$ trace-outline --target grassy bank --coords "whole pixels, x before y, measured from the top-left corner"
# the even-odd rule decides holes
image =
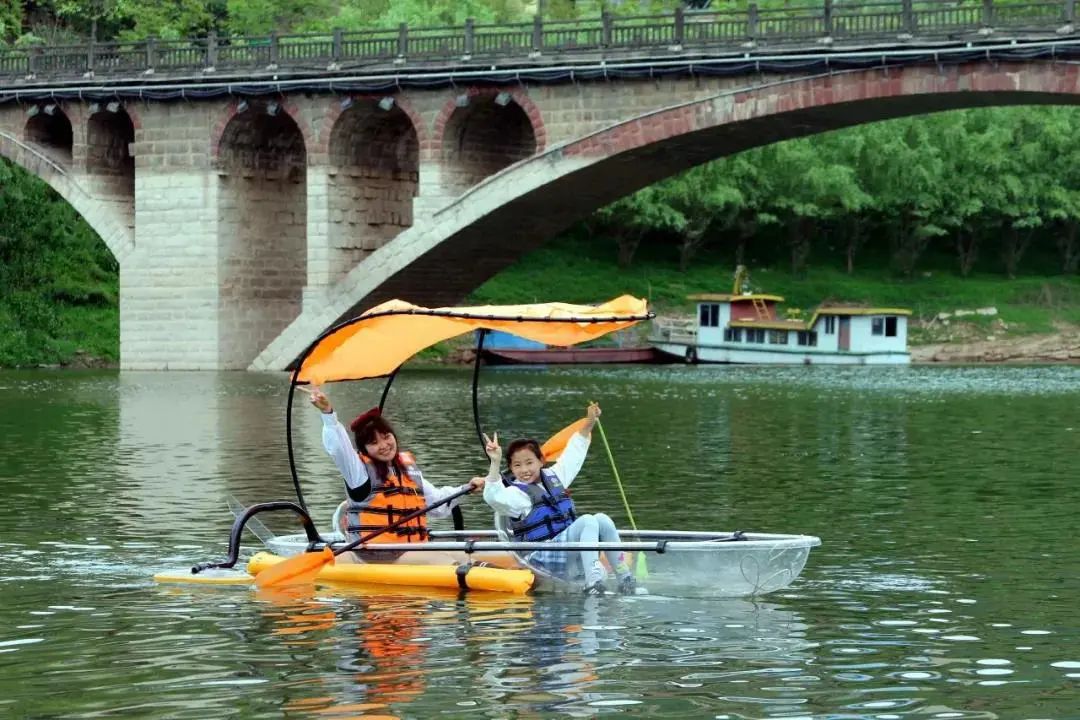
[[[0,160],[0,367],[33,367],[43,365],[98,365],[116,362],[119,348],[118,303],[118,265],[105,245],[74,209],[39,179],[5,160]]]
[[[119,311],[115,299],[108,305],[79,305],[57,302],[43,308],[42,313],[34,313],[37,322],[28,319],[27,313],[12,308],[12,298],[0,297],[0,367],[99,367],[115,365],[119,358]]]

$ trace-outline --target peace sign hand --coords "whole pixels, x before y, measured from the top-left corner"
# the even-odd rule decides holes
[[[497,462],[501,460],[502,454],[502,450],[499,444],[497,432],[496,431],[490,439],[485,433],[483,437],[485,445],[484,449],[489,459]]]
[[[309,388],[302,385],[297,385],[296,387],[309,395],[311,403],[323,413],[329,413],[333,411],[331,403],[328,397],[321,390],[317,385],[313,385]]]

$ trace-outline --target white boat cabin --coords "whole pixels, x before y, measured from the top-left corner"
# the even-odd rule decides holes
[[[906,309],[824,305],[817,308],[809,319],[779,318],[777,310],[783,298],[776,295],[753,293],[736,294],[702,294],[688,297],[697,301],[696,327],[691,328],[661,327],[658,335],[652,339],[653,345],[662,351],[685,358],[689,362],[788,364],[905,364],[911,361],[907,349],[907,321],[912,311]]]

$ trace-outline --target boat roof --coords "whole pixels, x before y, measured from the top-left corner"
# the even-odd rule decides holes
[[[823,314],[856,316],[869,315],[904,315],[909,316],[913,313],[910,309],[898,308],[870,307],[842,306],[821,306],[815,311],[815,315],[825,315]]]
[[[704,293],[686,296],[690,300],[713,302],[734,302],[760,300],[768,302],[783,302],[784,298],[778,295],[755,293],[746,294],[712,293]]]
[[[549,345],[567,347],[603,336],[652,317],[645,300],[624,295],[597,306],[562,303],[544,303],[519,305],[425,308],[400,300],[387,301],[328,331],[311,346],[296,370],[295,381],[301,383],[320,383],[381,377],[391,374],[402,364],[424,349],[442,341],[477,330],[501,330]]]

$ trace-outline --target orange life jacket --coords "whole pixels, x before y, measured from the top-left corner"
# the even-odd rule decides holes
[[[375,461],[360,452],[360,459],[366,470],[371,486],[369,496],[360,502],[350,501],[341,517],[342,530],[351,541],[392,524],[404,516],[425,507],[421,475],[413,455],[407,452],[400,452],[394,462],[389,465],[385,479],[381,478]],[[371,543],[425,542],[428,534],[425,516],[421,515],[372,539]]]

